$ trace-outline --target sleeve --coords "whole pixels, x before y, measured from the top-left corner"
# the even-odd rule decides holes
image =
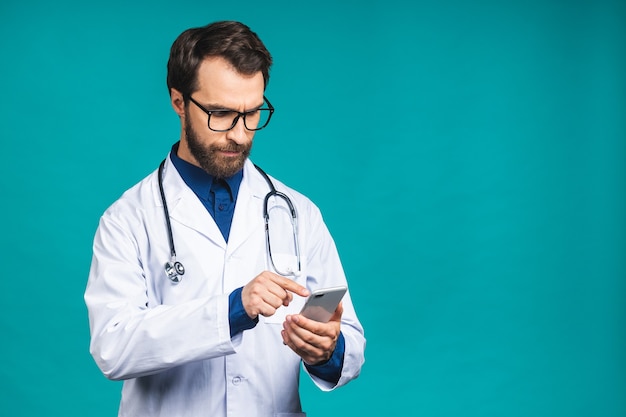
[[[259,321],[258,317],[254,319],[251,319],[246,312],[242,300],[242,292],[243,286],[234,290],[229,296],[229,325],[231,338],[245,330],[253,329]]]
[[[148,296],[149,286],[143,266],[136,237],[144,226],[142,220],[137,218],[121,220],[122,216],[105,213],[101,220],[94,240],[92,264],[84,297],[88,310],[91,335],[90,352],[104,375],[111,380],[126,379],[157,373],[170,368],[195,361],[209,359],[234,353],[237,341],[231,341],[228,312],[228,293],[192,299],[175,305],[161,305],[154,302],[150,305]]]
[[[342,285],[348,285],[336,246],[327,228],[317,207],[311,204],[307,216],[307,240],[309,244],[306,251],[307,273],[307,287],[312,288],[321,288]],[[358,319],[348,290],[342,299],[343,311],[341,322],[341,332],[344,344],[343,362],[339,374],[339,378],[329,381],[307,367],[304,368],[317,386],[324,391],[329,391],[341,386],[358,377],[365,359],[364,354],[366,342],[363,328]]]
[[[310,374],[322,379],[335,385],[340,380],[345,349],[345,340],[342,333],[340,333],[335,349],[330,359],[322,364],[314,365],[304,365]]]

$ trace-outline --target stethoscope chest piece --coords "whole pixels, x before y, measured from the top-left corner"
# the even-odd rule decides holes
[[[182,280],[182,276],[185,272],[184,266],[180,262],[176,261],[170,261],[165,264],[165,271],[169,279],[174,283],[178,283]]]

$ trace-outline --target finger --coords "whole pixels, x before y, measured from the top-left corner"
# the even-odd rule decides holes
[[[300,315],[290,315],[286,317],[284,326],[288,331],[302,341],[318,348],[324,348],[328,347],[329,341],[335,340],[339,330],[334,329],[337,326],[314,321]]]
[[[334,313],[329,320],[331,322],[341,322],[341,318],[343,313],[343,307],[342,302],[340,302],[337,307],[337,308]]]
[[[316,364],[328,360],[334,350],[336,343],[329,338],[322,338],[304,329],[290,326],[288,319],[284,324],[284,329],[281,333],[283,338],[283,342],[302,358],[305,363],[310,364]]]
[[[283,326],[290,334],[297,336],[299,340],[307,341],[307,343],[311,343],[315,344],[319,329],[316,328],[315,324],[316,322],[309,320],[302,316],[298,315],[288,315],[285,319]]]
[[[250,317],[254,318],[259,314],[266,316],[270,316],[274,314],[277,308],[283,305],[287,305],[292,296],[278,285],[266,277],[259,276],[244,287],[242,293],[242,300],[244,308]]]
[[[274,306],[277,307],[281,305],[288,306],[293,299],[293,294],[289,291],[285,289],[278,284],[273,281],[269,281],[266,286],[266,289],[268,293],[280,300],[280,304]]]
[[[248,314],[251,318],[255,318],[258,314],[266,317],[272,316],[276,311],[278,307],[282,306],[282,300],[277,297],[271,295],[267,294],[257,296],[252,298],[247,303],[244,303],[244,308]]]
[[[291,293],[287,291],[287,298],[283,300],[283,304],[285,307],[288,306],[291,301],[292,301],[293,297],[292,293]]]
[[[264,271],[255,279],[262,288],[280,298],[281,300],[281,304],[288,305],[293,298],[292,293],[285,288],[284,287],[294,282],[291,280],[280,276],[268,271]]]
[[[280,299],[280,304],[272,303],[276,308],[282,304],[288,305],[288,303],[293,298],[290,292],[283,288],[280,281],[276,278],[284,278],[265,270],[253,280],[256,289],[259,294],[263,294],[265,291]],[[287,304],[284,304],[286,300]]]
[[[290,340],[285,344],[303,359],[304,362],[311,365],[317,363],[324,362],[329,356],[322,350],[298,340],[299,339],[288,339]]]
[[[317,345],[321,342],[321,337],[303,328],[294,325],[290,318],[288,317],[283,324],[283,330],[287,339],[287,344],[294,349],[302,352],[305,351],[311,354],[313,350],[319,349]]]
[[[280,295],[277,295],[271,292],[267,291],[262,295],[262,299],[263,303],[275,310],[282,306],[288,306],[288,296],[284,292]],[[272,314],[275,312],[273,310]]]
[[[307,288],[299,284],[295,281],[291,279],[272,273],[270,273],[269,278],[275,283],[285,290],[294,293],[303,297],[310,295],[310,293]]]

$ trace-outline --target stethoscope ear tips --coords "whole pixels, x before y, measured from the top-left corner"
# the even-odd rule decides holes
[[[182,276],[185,272],[184,266],[179,262],[170,262],[172,261],[166,263],[164,268],[167,275],[170,280],[174,283],[178,283],[182,280]]]

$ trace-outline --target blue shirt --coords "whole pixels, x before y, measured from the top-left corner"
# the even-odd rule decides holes
[[[181,159],[177,154],[178,148],[178,142],[171,149],[170,158],[183,180],[196,195],[214,219],[226,242],[228,239],[233,217],[238,193],[243,176],[243,169],[227,179],[217,179],[207,173],[202,169]],[[345,341],[342,333],[340,333],[335,350],[329,360],[323,364],[312,366],[305,364],[310,373],[329,382],[336,383],[340,378],[345,350]],[[229,296],[229,321],[231,337],[242,331],[255,327],[258,322],[258,317],[253,320],[247,314],[243,305],[241,294],[243,286],[232,292]]]
[[[178,157],[176,153],[178,149],[178,143],[172,147],[171,160],[184,181],[196,195],[214,219],[226,242],[228,242],[229,235],[237,197],[240,186],[243,176],[243,170],[241,170],[234,175],[224,179],[217,179],[207,173],[202,169]]]

